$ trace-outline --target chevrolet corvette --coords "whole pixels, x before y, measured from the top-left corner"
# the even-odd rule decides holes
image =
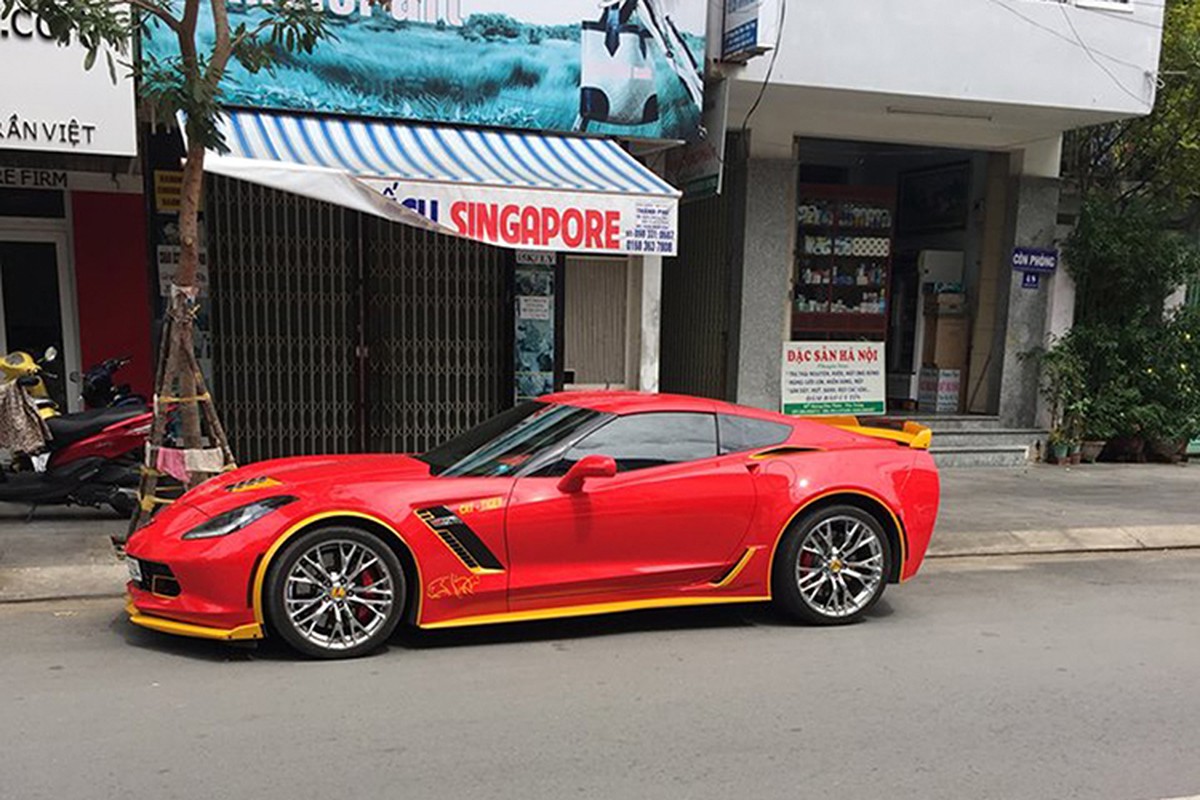
[[[302,457],[256,463],[206,482],[160,512],[127,542],[127,613],[134,624],[166,633],[228,641],[277,637],[306,656],[348,658],[378,649],[401,623],[432,629],[693,605],[771,602],[793,619],[819,625],[851,623],[864,617],[888,585],[916,575],[934,527],[939,497],[938,474],[928,451],[931,433],[913,422],[900,429],[864,427],[855,418],[803,419],[701,398],[621,392],[562,393],[523,403],[424,454]]]

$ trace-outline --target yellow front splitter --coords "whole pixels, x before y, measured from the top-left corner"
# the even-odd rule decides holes
[[[125,610],[129,617],[130,622],[138,626],[164,633],[194,638],[223,641],[240,641],[255,640],[264,638],[261,625],[255,624],[244,625],[231,629],[221,629],[180,622],[146,614],[138,610],[131,600],[127,599]]]

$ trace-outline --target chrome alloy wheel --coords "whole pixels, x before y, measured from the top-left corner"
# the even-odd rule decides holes
[[[832,516],[813,527],[801,544],[796,565],[796,579],[801,597],[806,605],[821,615],[832,618],[848,617],[863,609],[877,593],[883,578],[884,557],[882,544],[876,530],[859,519],[849,516]]]
[[[304,640],[325,650],[348,650],[366,642],[387,623],[396,599],[396,583],[387,563],[380,555],[362,543],[345,539],[333,539],[316,544],[301,554],[285,578],[284,605],[290,624]]]

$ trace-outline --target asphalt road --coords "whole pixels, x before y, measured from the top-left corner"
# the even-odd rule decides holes
[[[122,620],[116,600],[0,606],[0,797],[7,798],[448,798],[889,798],[1154,800],[1200,794],[1200,555],[1187,552],[938,561],[908,586],[893,587],[873,618],[847,629],[789,627],[764,610],[724,607],[398,637],[386,653],[351,663],[309,663],[272,648],[244,651],[137,631]]]

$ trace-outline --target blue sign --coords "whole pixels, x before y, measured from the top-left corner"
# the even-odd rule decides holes
[[[236,107],[545,131],[573,131],[620,137],[696,141],[700,139],[708,4],[702,0],[678,0],[664,7],[655,0],[629,0],[620,3],[589,0],[396,0],[385,5],[368,0],[309,0],[325,12],[331,37],[321,40],[312,53],[293,53],[269,70],[252,73],[234,59],[221,90],[221,103]],[[167,68],[180,56],[176,34],[153,20],[147,24],[141,47],[146,61]],[[231,26],[253,29],[264,23],[266,0],[227,0]],[[202,2],[196,26],[202,53],[209,52],[215,37],[211,3]]]
[[[1029,289],[1036,289],[1040,287],[1039,273],[1033,272],[1025,272],[1022,277],[1022,288]]]
[[[779,12],[778,0],[724,0],[724,25],[722,39],[721,60],[738,63],[743,63],[774,48],[777,40]]]
[[[1016,247],[1013,252],[1011,261],[1013,270],[1028,273],[1054,274],[1057,270],[1059,259],[1059,252],[1055,249]]]

